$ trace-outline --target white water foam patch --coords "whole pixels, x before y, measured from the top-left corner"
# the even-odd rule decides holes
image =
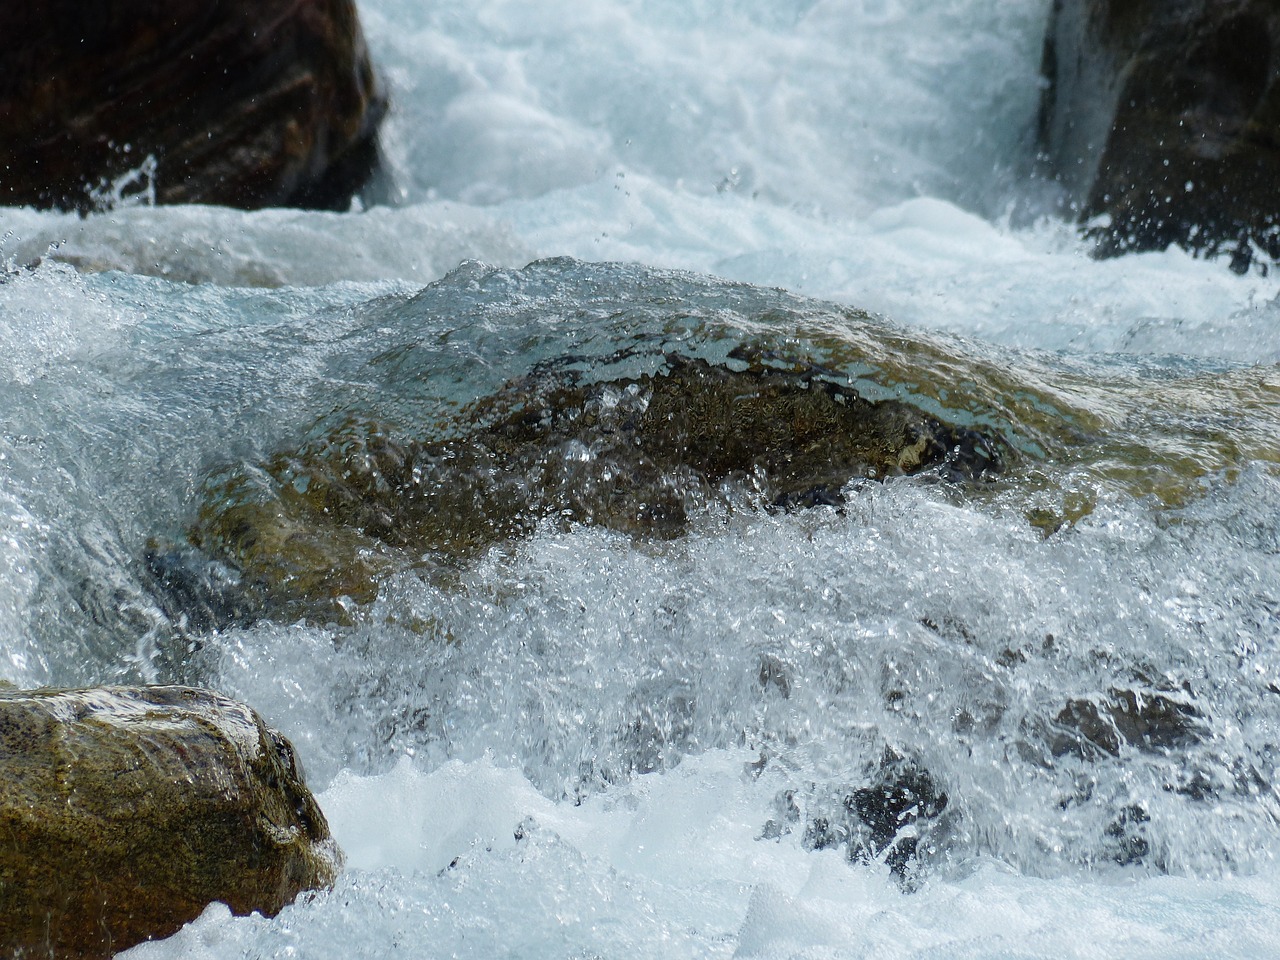
[[[538,255],[627,260],[685,268],[849,302],[906,322],[1047,349],[1161,351],[1173,348],[1159,333],[1195,324],[1215,324],[1215,337],[1177,339],[1177,346],[1220,358],[1257,359],[1256,345],[1236,344],[1240,313],[1257,310],[1280,290],[1276,279],[1241,278],[1177,252],[1095,264],[1070,228],[1046,226],[1033,231],[999,228],[960,207],[992,217],[1012,195],[1007,170],[1017,156],[1030,160],[1029,132],[1039,96],[1039,60],[1048,4],[798,3],[765,7],[747,2],[687,4],[596,1],[567,13],[514,11],[507,2],[421,7],[388,2],[367,5],[371,41],[404,89],[390,119],[388,137],[404,142],[401,171],[412,197],[431,193],[489,204]],[[1262,356],[1280,355],[1271,337]]]
[[[234,956],[263,951],[312,957],[382,956],[395,946],[421,956],[592,956],[677,957],[728,956],[753,884],[771,879],[795,888],[804,879],[804,857],[778,847],[762,851],[750,838],[759,810],[741,773],[742,756],[713,756],[667,777],[646,779],[619,795],[579,804],[551,804],[518,774],[485,760],[448,764],[426,775],[407,762],[377,779],[343,778],[317,799],[331,815],[336,838],[353,856],[336,889],[285,911],[277,921],[233,920],[216,908],[168,942],[139,948],[131,956]],[[377,836],[391,820],[394,846]]]
[[[542,251],[568,252],[583,259],[634,261],[696,271],[847,303],[910,326],[950,331],[1015,347],[1084,352],[1178,353],[1245,362],[1280,362],[1280,325],[1275,324],[1280,276],[1255,273],[1238,278],[1216,261],[1199,260],[1177,249],[1098,262],[1068,225],[1047,223],[1021,230],[990,222],[942,199],[920,198],[878,209],[862,220],[825,218],[733,196],[697,197],[670,189],[635,173],[621,171],[589,187],[504,206],[516,232]]]
[[[1145,505],[1104,494],[1095,514],[1046,541],[1022,517],[1019,497],[993,511],[955,503],[946,489],[902,481],[859,491],[845,511],[707,518],[684,540],[644,546],[603,530],[548,532],[483,558],[453,589],[435,590],[408,576],[389,584],[362,624],[346,631],[264,625],[212,639],[220,688],[250,701],[295,742],[319,786],[342,768],[377,774],[406,754],[432,767],[489,756],[519,770],[550,798],[586,798],[712,750],[747,745],[762,768],[780,777],[769,796],[791,789],[804,823],[829,815],[889,746],[915,760],[951,797],[952,820],[939,836],[944,864],[993,855],[1031,874],[1070,875],[1138,861],[1150,869],[1197,875],[1266,868],[1274,856],[1279,799],[1276,795],[1275,621],[1280,483],[1265,469],[1208,491],[1204,502],[1171,523]],[[1155,729],[1156,744],[1079,740],[1068,706],[1105,703],[1133,691],[1186,705]]]
[[[1036,80],[1048,4],[937,4],[914,0],[869,4],[847,0],[769,4],[749,2],[672,3],[599,0],[534,12],[514,2],[412,4],[386,0],[366,3],[362,13],[372,49],[391,77],[392,109],[385,132],[411,200],[433,192],[444,198],[490,203],[585,185],[621,166],[701,195],[720,190],[839,214],[919,192],[961,195],[999,178],[992,170],[1018,155],[1034,118],[1038,95]]]
[[[1280,360],[1280,336],[1270,338],[1268,352],[1260,356],[1254,343],[1245,348],[1234,330],[1236,313],[1261,309],[1280,293],[1280,279],[1259,273],[1237,278],[1220,263],[1197,259],[1178,249],[1101,261],[1092,260],[1071,227],[1048,221],[1021,230],[990,222],[938,199],[922,198],[877,211],[865,220],[865,238],[842,253],[833,251],[832,263],[845,278],[833,292],[842,300],[883,314],[909,326],[947,330],[1020,348],[1090,352],[1177,353],[1251,362]],[[1216,335],[1170,342],[1152,334],[1152,328],[1203,323],[1208,317],[1220,322]]]
[[[6,275],[5,266],[10,257],[8,241],[0,243],[0,382],[11,384],[31,384],[38,380],[58,377],[64,365],[87,359],[117,343],[119,332],[135,324],[138,318],[136,312],[112,302],[111,298],[100,292],[90,290],[80,277],[68,267],[57,263],[44,263],[33,269],[14,269]]]
[[[1011,229],[1000,222],[1004,202],[1020,191],[991,169],[1031,150],[1021,142],[1035,113],[1041,39],[1048,3],[805,2],[768,6],[747,0],[693,4],[605,0],[535,14],[506,0],[428,5],[370,0],[362,11],[375,53],[392,78],[393,110],[384,134],[393,172],[405,185],[404,206],[341,214],[277,210],[248,213],[215,208],[131,208],[87,218],[22,210],[0,211],[0,256],[24,263],[45,255],[90,270],[116,269],[232,286],[330,283],[341,279],[433,281],[464,258],[516,266],[536,256],[570,255],[686,268],[847,302],[904,322],[1043,350],[1177,352],[1254,362],[1280,359],[1274,304],[1280,277],[1241,276],[1176,251],[1095,262],[1069,225]]]
[[[694,270],[838,300],[914,326],[946,330],[1023,348],[1191,355],[1247,362],[1280,363],[1280,324],[1276,323],[1280,275],[1236,277],[1221,267],[1174,250],[1096,263],[1062,225],[1011,231],[937,199],[919,199],[876,211],[864,221],[833,221],[733,196],[696,197],[641,176],[621,172],[579,189],[503,206],[502,215],[447,202],[345,215],[280,211],[247,214],[214,208],[134,209],[86,219],[21,211],[4,214],[24,221],[21,241],[11,236],[0,250],[22,260],[48,254],[85,270],[115,269],[240,286],[331,283],[339,279],[426,282],[469,256],[516,267],[538,253],[568,253],[590,260],[634,261]],[[8,351],[14,379],[29,379],[75,353],[77,344],[134,322],[104,296],[102,286],[89,292],[53,263],[31,274],[17,274],[0,293],[12,324]]]
[[[44,552],[45,533],[40,522],[4,489],[0,487],[0,680],[25,688],[44,685],[49,679],[44,653],[31,634],[30,626],[40,584],[36,558]],[[6,475],[7,451],[0,444],[0,478]]]
[[[337,213],[294,210],[242,211],[206,206],[134,207],[87,216],[19,210],[0,210],[0,259],[22,264],[42,258],[71,265],[84,272],[118,271],[155,276],[186,283],[210,283],[230,287],[313,286],[348,281],[366,282],[396,279],[424,283],[437,279],[463,260],[478,259],[500,265],[519,266],[533,258],[530,249],[511,234],[510,229],[484,210],[448,202],[426,203],[403,208],[375,207],[363,212]]]
[[[1176,251],[1096,264],[1072,228],[1059,224],[1016,230],[993,224],[1016,195],[1033,190],[1012,168],[1029,166],[1047,3],[801,2],[770,5],[748,2],[669,3],[598,0],[564,11],[515,9],[511,3],[413,5],[388,1],[366,4],[370,40],[400,89],[386,131],[409,199],[436,195],[483,204],[539,255],[634,261],[689,269],[849,302],[904,322],[1045,349],[1163,352],[1175,349],[1226,359],[1280,358],[1280,344],[1264,322],[1251,324],[1246,342],[1238,328],[1280,292],[1278,278],[1235,278],[1219,263],[1202,263]]]
[[[233,917],[219,904],[167,941],[141,945],[123,955],[132,959],[286,957],[313,958],[383,957],[394,951],[420,956],[823,958],[1130,958],[1261,957],[1280,949],[1280,884],[1272,874],[1223,882],[1152,878],[1115,884],[1074,881],[1050,883],[1016,876],[994,864],[978,864],[966,875],[903,896],[877,868],[851,867],[835,852],[805,853],[794,842],[756,840],[754,829],[762,809],[741,752],[715,751],[666,774],[645,776],[624,789],[577,804],[546,801],[520,774],[483,759],[423,772],[408,760],[378,778],[345,777],[318,798],[350,860],[333,891],[304,896],[274,919]]]

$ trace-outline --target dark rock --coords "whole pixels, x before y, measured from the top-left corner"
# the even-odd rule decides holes
[[[903,402],[864,400],[856,391],[813,375],[788,373],[760,366],[738,371],[671,354],[662,373],[595,383],[557,368],[542,369],[469,407],[441,440],[397,440],[379,425],[354,420],[298,451],[281,453],[263,465],[236,468],[212,479],[190,540],[209,557],[234,569],[272,615],[344,619],[342,603],[371,601],[383,573],[464,558],[497,542],[526,534],[543,522],[598,525],[639,536],[667,538],[681,534],[692,514],[736,491],[764,507],[808,501],[813,490],[825,491],[816,503],[837,502],[850,479],[933,472],[949,480],[982,478],[1001,470],[1004,446],[1000,441],[950,426]]]
[[[621,777],[610,777],[616,779],[673,768],[690,751],[694,736],[697,701],[695,686],[686,680],[665,679],[661,681],[643,685],[629,697],[626,709],[627,718],[616,736]]]
[[[1126,745],[1148,753],[1167,751],[1195,743],[1202,739],[1206,731],[1201,713],[1186,696],[1162,692],[1113,689],[1101,700],[1083,699],[1070,701],[1055,718],[1056,734],[1051,738],[1050,748],[1054,756],[1073,754],[1089,760],[1103,755],[1117,756]]]
[[[929,772],[897,750],[887,747],[877,766],[868,772],[868,783],[845,793],[841,802],[842,810],[813,816],[807,823],[802,842],[807,850],[846,847],[848,859],[857,862],[883,861],[905,889],[914,889],[918,883],[919,856],[923,847],[932,845],[941,819],[948,806],[948,796],[938,786]]]
[[[120,190],[151,193],[157,203],[206,203],[248,208],[282,205],[344,210],[376,165],[376,129],[386,104],[372,69],[352,0],[109,0],[88,4],[67,0],[4,4],[0,12],[0,203],[85,211],[110,204]]]
[[[777,816],[766,821],[757,840],[779,840],[784,836],[789,835],[801,819],[801,811],[796,802],[796,790],[786,788],[775,795],[773,806]]]
[[[1198,802],[1216,803],[1228,798],[1252,800],[1273,793],[1275,786],[1250,759],[1242,757],[1216,758],[1201,755],[1189,757],[1172,771],[1164,789]]]
[[[251,620],[255,612],[255,603],[251,591],[244,589],[238,572],[208,557],[188,544],[162,543],[154,540],[148,546],[144,556],[144,564],[156,587],[155,594],[162,604],[165,613],[180,630],[194,634],[216,631]]]
[[[1112,860],[1122,866],[1142,865],[1151,854],[1151,845],[1146,835],[1150,817],[1143,806],[1139,804],[1132,804],[1123,808],[1107,826],[1105,832],[1106,841],[1105,846],[1109,851]]]
[[[804,848],[808,850],[819,850],[836,848],[847,843],[849,838],[849,831],[841,819],[829,816],[815,816],[806,823],[802,841]]]
[[[791,688],[790,669],[782,660],[771,654],[765,654],[760,659],[757,674],[758,683],[764,692],[773,687],[783,699],[789,699],[791,695]]]
[[[1275,259],[1280,253],[1280,7],[1268,0],[1056,0],[1045,50],[1046,91],[1041,112],[1041,145],[1083,222],[1106,215],[1110,223],[1092,229],[1102,256],[1133,250],[1159,250],[1173,243],[1196,252],[1231,254],[1235,270],[1247,268],[1253,244]]]
[[[856,790],[845,799],[846,806],[856,817],[861,829],[854,831],[850,851],[854,859],[871,860],[883,857],[893,873],[901,879],[909,880],[925,826],[936,819],[947,808],[948,798],[938,787],[929,773],[895,751],[886,750],[872,784]]]
[[[208,903],[222,900],[237,914],[275,914],[302,891],[332,884],[342,862],[322,814],[300,777],[289,741],[267,727],[251,708],[208,691],[184,687],[106,687],[80,690],[0,690],[0,954],[36,957],[107,957],[143,940],[167,936],[200,914]]]

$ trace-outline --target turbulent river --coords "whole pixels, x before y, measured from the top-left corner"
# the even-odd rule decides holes
[[[0,210],[0,678],[25,686],[147,681],[199,682],[248,701],[291,738],[349,864],[334,890],[306,896],[273,919],[233,917],[218,904],[170,940],[136,947],[130,957],[1226,957],[1280,954],[1280,280],[1169,252],[1096,262],[1033,174],[1039,60],[1048,0],[588,0],[572,5],[365,0],[360,13],[393,98],[378,196],[344,214],[146,207],[145,192],[98,216]],[[366,424],[435,450],[483,421],[487,404],[550,370],[588,385],[599,408],[651,403],[651,384],[680,366],[802,378],[807,390],[902,404],[999,447],[999,469],[851,480],[839,495],[780,502],[752,475],[684,491],[680,529],[659,535],[547,508],[447,560],[331,528],[319,542],[368,575],[331,590],[325,615],[270,604],[236,617],[237,559],[204,552],[220,510],[281,511],[315,484],[302,451],[369,442]],[[499,488],[517,500],[555,468],[614,482],[596,444],[572,439]],[[281,522],[258,535],[297,545],[303,535]],[[306,580],[305,549],[283,580]]]

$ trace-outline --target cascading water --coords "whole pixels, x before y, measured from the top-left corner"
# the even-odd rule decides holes
[[[370,0],[360,12],[395,99],[385,142],[398,203],[343,214],[130,207],[84,219],[6,209],[0,303],[0,676],[25,687],[155,679],[201,682],[248,701],[292,739],[349,863],[335,890],[306,897],[274,919],[232,917],[218,905],[171,940],[134,948],[134,956],[742,956],[1267,956],[1280,950],[1280,769],[1280,343],[1275,280],[1168,252],[1097,263],[1065,225],[1033,218],[1043,190],[1025,180],[1046,4],[596,0],[563,13],[496,1],[466,4]],[[370,436],[433,455],[484,434],[546,369],[594,386],[560,417],[640,418],[655,381],[681,363],[804,378],[805,390],[903,404],[1001,450],[998,471],[932,469],[845,485],[840,496],[776,497],[765,473],[661,480],[682,505],[679,528],[656,534],[535,492],[554,469],[613,482],[605,435],[573,431],[496,488],[440,472],[453,504],[495,489],[542,505],[519,524],[452,553],[378,533],[386,524],[314,526],[301,509],[340,449],[377,460]],[[298,607],[260,601],[230,514],[280,545]],[[369,574],[307,580],[316,542]]]

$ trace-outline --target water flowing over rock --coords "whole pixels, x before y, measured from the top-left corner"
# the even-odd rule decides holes
[[[739,369],[668,353],[662,372],[593,383],[559,362],[546,364],[472,405],[435,440],[398,439],[377,423],[353,420],[297,451],[280,453],[267,463],[214,478],[191,539],[207,555],[237,571],[238,585],[275,614],[342,619],[342,603],[372,601],[380,574],[425,556],[441,561],[469,556],[490,545],[532,531],[539,523],[586,524],[662,539],[677,536],[698,510],[742,496],[769,509],[839,504],[847,482],[932,471],[942,479],[974,481],[999,473],[1008,452],[1000,438],[948,425],[905,402],[864,400],[856,391],[809,372],[790,373],[757,365]],[[208,583],[178,549],[152,552],[152,568],[171,593],[203,597]],[[218,603],[201,599],[199,609],[211,613]]]
[[[66,686],[140,674],[225,688],[288,719],[320,783],[348,768],[378,777],[393,757],[466,758],[498,743],[541,796],[589,809],[714,764],[752,771],[737,821],[762,841],[753,861],[818,849],[910,886],[949,882],[967,858],[991,856],[1037,875],[1098,868],[1182,874],[1264,862],[1274,833],[1275,527],[1280,419],[1273,368],[1019,352],[899,327],[853,308],[684,272],[563,259],[509,269],[470,263],[426,288],[236,291],[231,305],[153,278],[74,276],[95,295],[146,314],[122,343],[4,387],[15,409],[40,404],[0,439],[13,516],[31,518],[29,558],[0,611],[29,618],[41,643],[13,650]],[[292,916],[328,914],[364,881],[354,873],[340,895],[297,906],[264,928],[298,931]],[[423,868],[431,878],[460,852],[445,848]],[[441,834],[432,810],[419,804],[423,836]],[[529,810],[494,819],[503,837]],[[340,834],[362,868],[359,833]],[[0,288],[10,298],[31,281],[20,275]],[[204,937],[215,910],[180,938]],[[81,418],[93,431],[49,429]],[[442,882],[471,877],[465,862]],[[1245,283],[1213,268],[1214,282]]]
[[[914,889],[918,881],[918,853],[931,851],[945,831],[944,821],[949,799],[929,772],[893,748],[887,746],[878,764],[867,772],[868,782],[855,788],[838,791],[839,809],[812,818],[805,827],[803,842],[806,849],[844,848],[849,861],[864,862],[883,861],[906,891]],[[779,830],[776,819],[766,826],[766,836]],[[794,796],[781,797],[782,804],[794,804]]]
[[[302,891],[332,884],[342,862],[323,815],[299,775],[290,742],[265,725],[251,708],[206,690],[183,687],[102,687],[76,690],[0,690],[0,953],[32,957],[107,957],[143,940],[168,936],[214,901],[224,901],[235,913],[275,914]]]
[[[286,206],[345,209],[377,163],[376,129],[386,107],[351,0],[270,0],[266,3],[118,0],[88,5],[60,0],[51,3],[6,5],[0,23],[0,203],[82,210],[106,207],[130,198],[163,203],[205,203],[247,208]]]
[[[850,489],[866,482],[914,474],[968,497],[996,496],[1006,485],[981,482],[992,477],[1024,481],[1019,510],[1047,538],[1085,520],[1111,491],[1154,499],[1175,510],[1200,497],[1207,479],[1250,460],[1280,458],[1270,373],[1252,369],[1152,379],[1137,370],[1121,369],[1102,379],[974,358],[964,344],[904,333],[859,311],[687,274],[565,260],[537,261],[516,272],[469,263],[424,290],[358,305],[340,339],[324,336],[308,347],[320,379],[280,399],[290,425],[259,421],[236,452],[212,454],[192,479],[200,497],[174,526],[154,530],[144,557],[145,590],[185,636],[262,619],[350,623],[389,580],[407,572],[440,587],[488,549],[542,530],[601,527],[651,542],[678,536],[700,519],[746,508],[779,511],[842,503]],[[87,605],[110,614],[114,604],[100,597]]]
[[[1280,254],[1280,143],[1280,9],[1260,0],[1177,0],[1057,0],[1044,53],[1048,86],[1042,105],[1041,134],[1043,146],[1082,221],[1090,222],[1101,255],[1163,249],[1173,243],[1194,251],[1231,253],[1233,269],[1246,269],[1254,245],[1273,258]]]
[[[1051,739],[1051,749],[1056,756],[1073,753],[1087,759],[1104,754],[1118,757],[1122,748],[1131,747],[1151,751],[1171,750],[1195,741],[1205,735],[1199,711],[1185,694],[1180,699],[1165,693],[1112,690],[1101,703],[1083,699],[1070,701],[1054,719],[1061,733]]]

